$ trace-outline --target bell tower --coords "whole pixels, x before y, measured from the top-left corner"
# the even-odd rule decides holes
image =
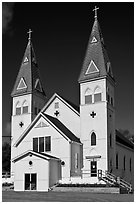
[[[113,171],[114,167],[115,139],[115,126],[114,122],[115,118],[115,112],[114,93],[115,81],[113,75],[110,61],[106,50],[104,41],[98,21],[97,14],[97,8],[95,7],[95,18],[91,33],[89,40],[87,49],[85,57],[78,81],[80,85],[80,112],[81,136],[80,138],[83,145],[83,177],[88,174],[84,174],[84,173],[88,172],[93,182],[97,182],[97,169]]]
[[[43,107],[45,103],[45,100],[46,96],[43,88],[37,63],[31,39],[31,35],[32,31],[30,29],[28,33],[29,35],[28,42],[23,58],[17,77],[11,94],[12,100],[12,115],[11,134],[12,138],[11,147],[11,159],[17,156],[17,151],[15,147],[14,146],[15,143],[31,123],[38,113]],[[12,169],[12,164],[11,167]]]

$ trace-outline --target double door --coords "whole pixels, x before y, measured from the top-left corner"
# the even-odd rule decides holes
[[[35,173],[26,173],[25,176],[25,190],[36,190],[37,188],[37,174]]]

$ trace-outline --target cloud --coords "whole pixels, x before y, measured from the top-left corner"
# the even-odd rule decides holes
[[[12,2],[3,2],[2,5],[2,33],[4,34],[8,31],[9,31],[10,28],[11,30],[11,22],[13,17],[13,13],[14,3]]]

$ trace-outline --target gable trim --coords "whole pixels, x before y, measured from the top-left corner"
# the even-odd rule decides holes
[[[70,104],[67,103],[69,102],[67,102],[63,99],[56,93],[54,94],[53,95],[46,104],[41,111],[44,112],[49,106],[53,101],[53,99],[54,101],[56,97],[60,100],[68,107],[79,116],[80,116],[79,112],[73,108]]]

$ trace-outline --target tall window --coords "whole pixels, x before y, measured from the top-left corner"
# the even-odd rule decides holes
[[[19,101],[18,101],[16,105],[16,115],[20,115],[21,113],[21,105]]]
[[[47,136],[45,137],[41,137],[33,138],[33,151],[42,152],[51,151],[51,136]]]
[[[45,137],[45,151],[51,151],[51,138],[52,137],[49,136]]]
[[[38,138],[33,138],[33,151],[39,152],[38,151]]]
[[[23,104],[23,113],[28,113],[28,104],[26,100],[25,100]]]
[[[78,153],[75,153],[75,169],[78,169]]]
[[[116,169],[118,169],[118,152],[116,155]]]
[[[91,135],[91,146],[97,145],[96,144],[96,134],[93,132]]]
[[[95,90],[94,95],[94,102],[98,102],[102,100],[101,95],[101,90],[98,86]]]
[[[92,94],[90,89],[88,88],[85,93],[85,104],[91,104],[92,102]]]
[[[59,102],[55,102],[55,106],[54,104],[55,109],[58,109],[59,107]]]
[[[124,167],[124,172],[126,168],[126,159],[125,155],[123,160],[124,162],[123,161],[124,165],[123,164]]]
[[[44,152],[44,137],[39,137],[39,152]]]

